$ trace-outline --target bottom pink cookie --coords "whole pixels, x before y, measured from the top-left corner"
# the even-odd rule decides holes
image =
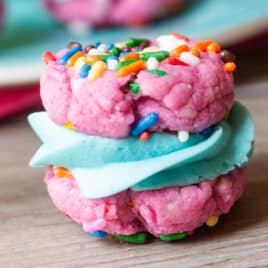
[[[124,191],[115,195],[98,199],[87,199],[82,197],[76,182],[71,178],[58,178],[54,175],[53,168],[49,167],[46,175],[45,180],[49,194],[56,207],[71,218],[76,222],[83,225],[84,231],[91,232],[102,231],[114,235],[118,234],[125,235],[130,235],[141,232],[148,232],[157,237],[164,235],[179,233],[186,233],[191,234],[197,228],[201,226],[212,216],[218,216],[222,214],[227,214],[233,205],[241,196],[245,188],[247,177],[245,168],[237,168],[229,173],[218,177],[214,180],[201,182],[200,184],[181,187],[170,187],[158,190],[142,191],[138,192],[130,190]]]

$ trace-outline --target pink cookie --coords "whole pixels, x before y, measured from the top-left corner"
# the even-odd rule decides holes
[[[51,119],[58,124],[71,122],[76,129],[87,134],[117,138],[128,137],[132,125],[150,112],[157,112],[160,120],[149,130],[160,132],[169,130],[176,131],[184,130],[192,133],[199,132],[221,121],[228,113],[232,106],[234,97],[233,86],[233,77],[230,70],[226,71],[224,68],[226,60],[226,51],[212,50],[214,43],[206,41],[198,43],[179,35],[160,36],[156,41],[141,39],[130,39],[125,42],[114,45],[116,47],[110,49],[104,43],[95,48],[91,48],[89,52],[79,59],[68,64],[59,63],[76,47],[59,51],[56,55],[55,61],[50,61],[43,70],[41,77],[41,96],[45,107]],[[81,74],[83,60],[90,62],[98,59],[100,54],[103,60],[101,65],[103,69],[96,79],[92,79],[92,74],[96,73],[96,68],[91,68],[87,75]],[[129,63],[130,57],[134,57],[133,62]],[[178,52],[182,46],[185,52]],[[134,85],[139,92],[132,90]],[[232,54],[228,56],[232,61]],[[135,46],[135,41],[140,44]],[[198,52],[198,56],[192,54]],[[138,69],[131,71],[133,67]],[[122,67],[122,64],[129,64]],[[77,51],[81,54],[85,52]]]
[[[70,42],[67,47],[60,50],[54,54],[48,50],[42,55],[46,64],[41,75],[40,92],[46,112],[30,116],[30,122],[43,144],[31,161],[32,166],[48,166],[45,180],[49,194],[56,207],[82,226],[85,233],[102,238],[109,234],[121,240],[133,243],[144,243],[148,233],[165,241],[179,240],[190,234],[205,223],[211,227],[217,224],[220,215],[227,214],[235,202],[242,196],[246,183],[246,166],[253,151],[254,129],[253,122],[247,109],[238,103],[233,104],[234,98],[232,74],[236,67],[233,54],[226,50],[222,50],[218,44],[209,40],[197,41],[178,34],[161,35],[154,40],[139,38],[131,38],[123,42],[112,44],[94,43],[83,47],[79,42]]]
[[[92,0],[67,0],[63,1],[47,0],[43,0],[45,7],[60,21],[71,26],[79,25],[90,28],[91,26],[110,25],[142,25],[151,21],[157,19],[173,14],[180,10],[183,2],[182,0],[144,0],[141,6],[141,2],[134,0],[121,0],[117,1],[113,0],[106,0],[102,1]]]
[[[192,185],[181,187],[171,187],[158,190],[153,190],[137,192],[130,190],[125,191],[109,197],[97,199],[87,199],[82,197],[74,179],[66,177],[60,179],[55,176],[51,167],[49,167],[46,176],[45,180],[49,194],[55,206],[65,214],[69,216],[76,222],[83,225],[83,229],[87,232],[95,232],[101,230],[113,235],[117,234],[130,235],[137,233],[146,231],[156,236],[178,233],[183,233],[192,234],[195,229],[203,225],[206,221],[211,220],[211,216],[219,216],[222,214],[227,214],[233,205],[241,196],[243,192],[247,181],[245,169],[236,169],[229,173],[218,177],[211,181],[204,181],[197,185]]]

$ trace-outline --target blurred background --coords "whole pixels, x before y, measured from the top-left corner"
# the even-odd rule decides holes
[[[212,0],[72,0],[0,0],[0,115],[0,121],[15,115],[37,109],[41,107],[38,90],[38,82],[42,66],[41,55],[44,50],[55,51],[72,40],[80,41],[84,44],[96,41],[105,42],[112,42],[116,40],[123,40],[130,36],[154,37],[160,34],[178,32],[199,39],[209,38],[219,42],[221,46],[232,50],[237,54],[238,70],[236,74],[238,83],[242,83],[243,79],[249,80],[261,75],[267,67],[268,19],[268,1],[264,0],[247,1],[241,0],[226,0],[220,1]],[[254,64],[259,58],[261,64]]]

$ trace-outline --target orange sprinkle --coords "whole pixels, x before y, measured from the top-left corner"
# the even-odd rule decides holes
[[[84,56],[84,52],[82,51],[80,51],[76,53],[70,58],[69,59],[67,62],[67,66],[72,67],[70,66],[74,66],[75,63],[78,58]]]
[[[202,51],[206,51],[208,46],[213,42],[210,40],[204,40],[202,41],[201,41],[197,43],[192,47],[195,48],[196,48]]]
[[[101,61],[101,58],[99,56],[93,55],[91,56],[87,56],[85,59],[85,63],[90,65],[94,65],[92,64],[98,61]]]
[[[119,61],[123,61],[133,59],[139,59],[140,54],[138,52],[135,52],[127,54],[119,59],[121,60]]]
[[[199,57],[200,57],[200,52],[198,48],[193,47],[191,50],[191,52],[194,56]]]
[[[143,141],[147,141],[150,137],[150,133],[146,131],[142,133],[141,133],[139,137],[140,140]]]
[[[189,47],[186,45],[181,45],[177,47],[172,51],[171,51],[170,55],[174,57],[178,57],[180,56],[182,52],[186,52],[189,51]]]
[[[221,49],[219,44],[215,42],[212,42],[212,43],[208,45],[207,50],[207,52],[218,53],[219,53]]]
[[[117,76],[122,77],[126,76],[132,73],[136,73],[144,69],[146,69],[146,65],[145,61],[141,60],[137,60],[139,61],[136,61],[123,67],[118,71],[117,72]]]
[[[230,73],[234,72],[236,68],[236,64],[233,62],[228,62],[224,64],[224,70],[229,73]]]
[[[68,169],[67,169],[63,167],[54,167],[54,175],[58,178],[67,178],[72,179],[73,177],[73,176]]]

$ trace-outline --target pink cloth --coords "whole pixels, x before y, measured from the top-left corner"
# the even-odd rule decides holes
[[[5,119],[16,114],[29,111],[41,109],[42,106],[41,103],[40,95],[39,90],[39,86],[37,85],[32,85],[28,86],[23,86],[11,88],[8,88],[0,89],[0,120]]]
[[[76,222],[83,225],[85,231],[90,232],[100,230],[113,234],[117,233],[128,235],[143,231],[147,231],[151,233],[155,236],[162,234],[168,234],[182,232],[192,233],[197,228],[201,226],[210,216],[215,215],[227,214],[235,202],[239,199],[243,192],[247,181],[245,169],[236,169],[225,175],[220,176],[212,181],[201,182],[200,184],[181,187],[171,187],[158,190],[154,190],[137,192],[130,190],[125,191],[109,197],[91,200],[83,198],[74,179],[63,178],[59,179],[54,176],[52,168],[49,166],[45,180],[49,194],[56,207],[71,218]]]

